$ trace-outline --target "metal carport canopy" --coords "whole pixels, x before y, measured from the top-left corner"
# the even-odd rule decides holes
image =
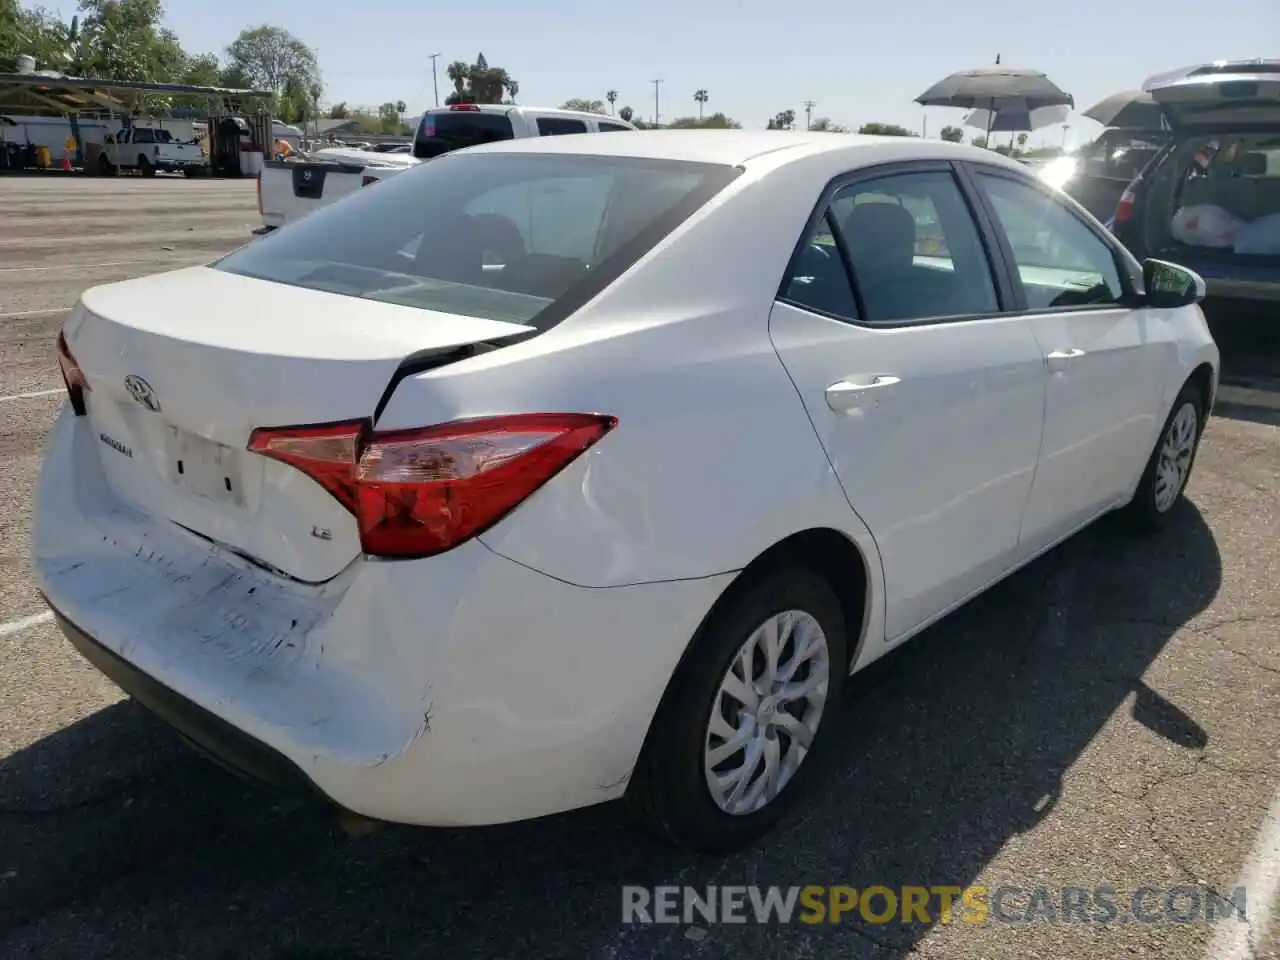
[[[274,95],[267,91],[174,84],[66,77],[39,73],[9,74],[0,74],[0,111],[36,115],[96,112],[133,113],[139,106],[140,97],[149,94],[204,97],[217,102],[222,112],[242,113],[253,104],[263,110]]]

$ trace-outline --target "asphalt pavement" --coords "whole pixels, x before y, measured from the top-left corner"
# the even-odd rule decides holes
[[[48,622],[27,568],[30,504],[44,440],[62,401],[52,342],[77,294],[88,286],[204,261],[248,241],[257,222],[253,182],[48,177],[0,178],[0,483],[12,493],[0,503],[0,956],[7,958],[543,958],[896,958],[1278,960],[1280,821],[1280,357],[1249,346],[1227,360],[1233,379],[1207,432],[1186,502],[1163,537],[1136,540],[1104,521],[1065,544],[856,678],[838,724],[844,741],[808,806],[753,850],[719,861],[686,859],[637,834],[611,805],[532,823],[465,831],[392,827],[352,840],[322,811],[260,795],[202,759],[81,660]],[[622,886],[750,886],[1017,887],[989,922],[872,922],[855,910],[838,924],[622,924]],[[1113,923],[1062,916],[1062,887],[1115,887],[1122,908]],[[1243,885],[1248,921],[1185,922],[1193,898],[1230,897]],[[1141,888],[1151,888],[1143,917],[1122,909]],[[1177,910],[1161,904],[1174,887]]]

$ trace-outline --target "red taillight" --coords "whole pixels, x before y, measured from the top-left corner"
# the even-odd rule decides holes
[[[64,334],[60,332],[56,342],[56,349],[59,366],[73,411],[78,416],[84,416],[87,412],[84,395],[90,388],[85,375],[71,353]]]
[[[362,187],[368,186],[378,182],[378,178],[373,176],[367,175],[362,176]]]
[[[480,108],[474,104],[456,104],[449,107],[450,111],[479,112]]]
[[[424,557],[444,552],[488,529],[617,425],[616,418],[601,415],[541,413],[472,419],[419,429],[374,432],[367,421],[286,428],[258,428],[250,438],[249,449],[302,471],[326,489],[356,517],[363,551],[371,555],[392,558]]]
[[[1136,193],[1132,187],[1126,188],[1119,201],[1114,216],[1114,223],[1117,225],[1130,222],[1133,217],[1134,209],[1136,198]]]

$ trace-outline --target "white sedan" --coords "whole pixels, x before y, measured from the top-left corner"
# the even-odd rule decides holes
[[[87,290],[57,341],[68,394],[45,459],[35,507],[34,562],[40,586],[68,638],[93,664],[205,751],[261,782],[315,791],[343,810],[371,819],[429,825],[478,825],[519,820],[620,798],[666,837],[695,850],[726,851],[760,836],[802,794],[824,748],[857,749],[835,710],[847,677],[1099,517],[1117,509],[1148,530],[1175,515],[1217,387],[1219,356],[1199,308],[1203,281],[1171,263],[1136,263],[1094,220],[1019,164],[982,149],[910,139],[742,131],[523,139],[446,155],[342,201],[212,264]]]

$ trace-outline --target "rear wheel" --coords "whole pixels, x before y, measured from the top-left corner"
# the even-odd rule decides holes
[[[1154,532],[1163,527],[1189,481],[1203,427],[1203,402],[1200,392],[1194,384],[1186,384],[1176,399],[1145,469],[1133,499],[1124,510],[1125,517],[1139,532]]]
[[[792,566],[740,583],[699,633],[660,705],[627,793],[627,805],[645,824],[675,845],[700,853],[727,853],[763,835],[800,799],[816,768],[813,757],[826,743],[847,670],[845,625],[839,602],[825,580],[806,569]]]

